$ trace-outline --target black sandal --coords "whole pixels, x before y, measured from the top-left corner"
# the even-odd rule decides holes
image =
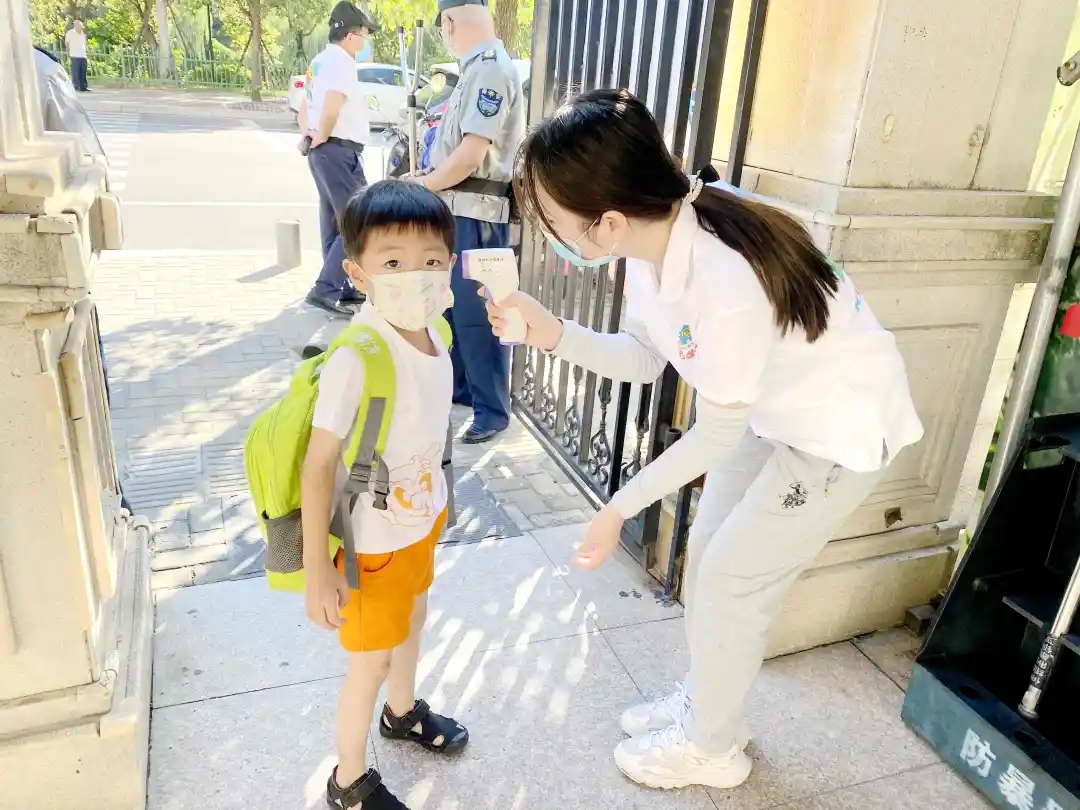
[[[327,785],[327,805],[334,810],[350,810],[350,808],[369,808],[373,810],[409,810],[407,806],[398,800],[382,783],[381,777],[376,770],[370,769],[361,777],[344,789],[338,785],[336,780],[337,768],[335,767]]]
[[[429,751],[440,753],[449,753],[463,749],[469,740],[469,732],[455,720],[433,713],[425,700],[417,700],[412,710],[402,717],[396,717],[385,704],[379,726],[380,733],[384,738],[413,741]],[[421,726],[419,732],[413,730],[417,725]]]

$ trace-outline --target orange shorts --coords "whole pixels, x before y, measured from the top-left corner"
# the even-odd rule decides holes
[[[434,551],[446,524],[447,513],[444,509],[427,537],[409,546],[390,553],[357,554],[361,588],[350,592],[349,600],[340,613],[345,622],[339,630],[339,642],[348,652],[366,652],[391,649],[403,643],[409,637],[415,597],[426,593],[434,579]],[[340,549],[334,561],[339,571],[343,571],[343,553]]]

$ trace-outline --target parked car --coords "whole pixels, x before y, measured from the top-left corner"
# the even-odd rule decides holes
[[[373,109],[370,103],[372,124],[385,125],[398,120],[400,110],[404,108],[407,102],[407,88],[401,68],[390,64],[364,63],[357,65],[357,77],[366,96],[377,100],[377,109]],[[304,74],[291,77],[288,95],[288,107],[297,114],[306,89],[307,78]],[[421,74],[419,87],[424,88],[428,83],[428,79]],[[407,80],[412,81],[411,71]]]
[[[44,48],[34,46],[35,71],[37,76],[40,106],[43,114],[43,126],[45,130],[75,133],[82,135],[86,153],[93,155],[105,155],[99,138],[84,107],[78,97],[70,78],[57,57]]]

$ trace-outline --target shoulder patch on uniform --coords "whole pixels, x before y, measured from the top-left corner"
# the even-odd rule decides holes
[[[491,118],[496,116],[499,112],[504,99],[503,96],[494,90],[485,88],[479,90],[477,101],[477,109],[484,117]]]
[[[482,61],[495,61],[497,57],[496,51],[493,49],[489,49],[481,54]]]

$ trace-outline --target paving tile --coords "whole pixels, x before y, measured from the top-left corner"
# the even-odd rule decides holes
[[[877,780],[861,785],[779,806],[787,810],[885,810],[910,810],[915,807],[930,810],[986,810],[993,806],[945,764],[941,763]]]
[[[902,689],[906,691],[915,657],[922,640],[906,628],[896,628],[854,639],[855,646],[874,663],[881,671]]]
[[[345,673],[345,657],[332,634],[312,626],[306,619],[301,595],[271,591],[262,576],[182,588],[212,574],[208,566],[176,573],[170,585],[177,590],[156,592],[154,703],[158,707]],[[595,629],[569,589],[531,537],[441,548],[437,551],[435,584],[431,591],[424,649],[436,657],[451,649],[463,654],[576,634]]]
[[[470,745],[459,755],[448,759],[377,737],[375,745],[383,779],[412,810],[552,810],[556,808],[587,808],[713,810],[715,806],[700,787],[676,791],[653,791],[634,784],[619,773],[612,760],[612,750],[622,738],[617,718],[624,705],[640,698],[633,683],[598,633],[574,637],[488,651],[470,657],[458,652],[442,656],[425,673],[419,689],[437,711],[449,713],[470,729]]]
[[[645,571],[629,554],[622,550],[602,567],[593,571],[586,571],[570,563],[573,552],[584,537],[587,524],[580,522],[569,526],[535,530],[532,534],[558,571],[572,588],[593,619],[603,629],[669,618],[682,615],[682,605],[663,596],[662,586]]]
[[[787,803],[800,808],[807,797],[893,775],[939,762],[937,755],[904,726],[900,718],[903,693],[850,644],[844,643],[767,661],[748,698],[746,715],[755,739],[751,751],[755,767],[748,782],[733,791],[711,791],[719,810],[762,810]],[[688,665],[682,619],[604,631],[604,635],[643,692],[653,698],[669,690],[671,682],[685,674]]]
[[[154,710],[151,725],[151,750],[148,791],[148,810],[249,810],[254,807],[278,810],[325,810],[325,783],[336,761],[334,717],[341,678],[328,679]]]
[[[201,545],[164,551],[157,550],[151,561],[151,571],[160,571],[218,562],[228,559],[229,555],[227,544],[218,542],[212,545]]]
[[[270,591],[264,578],[256,578],[207,584],[196,587],[156,592],[154,651],[153,705],[158,707],[301,682],[345,673],[345,656],[331,633],[318,629],[305,619],[302,595]]]

